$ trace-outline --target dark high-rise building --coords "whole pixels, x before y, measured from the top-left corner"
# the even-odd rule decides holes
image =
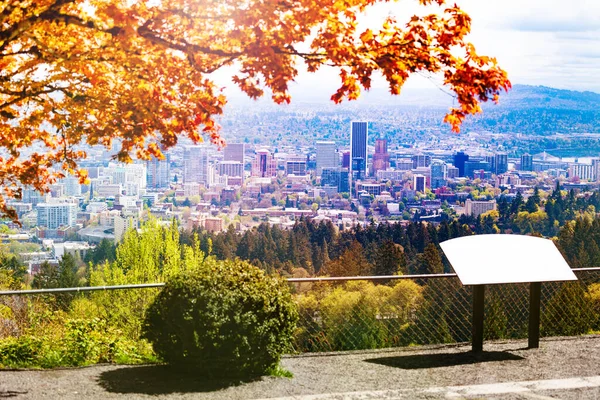
[[[342,168],[350,168],[350,152],[346,151],[342,153]]]
[[[526,153],[521,156],[521,165],[520,170],[523,171],[532,171],[533,169],[533,156],[528,153]]]
[[[465,175],[465,162],[469,160],[469,155],[464,153],[465,152],[457,152],[454,156],[453,164],[459,171],[459,177],[464,177]]]
[[[367,158],[368,125],[367,122],[356,122],[351,122],[351,171],[353,179],[362,179],[366,176]]]
[[[469,160],[464,163],[464,176],[473,179],[474,177],[474,172],[482,170],[485,171],[490,171],[491,167],[489,162],[482,160]]]
[[[504,173],[508,171],[508,155],[505,153],[497,153],[499,154],[495,154],[495,156],[494,171],[496,175]]]
[[[372,174],[375,175],[377,171],[384,170],[388,169],[390,165],[390,158],[389,154],[387,150],[387,139],[376,139],[375,146],[375,152],[373,156],[372,170]]]
[[[426,177],[422,175],[413,175],[413,190],[417,191],[418,192],[425,193],[426,183]]]
[[[336,186],[339,192],[349,192],[348,172],[348,168],[332,167],[324,167],[322,171],[321,182],[322,186]]]

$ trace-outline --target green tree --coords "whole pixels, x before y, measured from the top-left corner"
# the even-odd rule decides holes
[[[93,249],[87,252],[83,259],[86,263],[99,264],[106,262],[113,262],[116,258],[116,246],[113,241],[109,240],[105,238],[101,240],[99,244]]]
[[[432,242],[425,247],[423,254],[419,254],[417,258],[417,269],[415,272],[418,274],[442,274],[444,271],[442,259],[438,250],[436,246]]]
[[[374,263],[374,275],[393,275],[399,273],[403,274],[406,273],[406,262],[403,251],[401,250],[401,246],[395,244],[392,240],[388,239],[383,242],[375,251]]]
[[[369,263],[365,255],[364,249],[359,242],[354,240],[348,249],[344,251],[340,257],[329,262],[324,268],[324,274],[331,276],[360,276],[371,275],[373,272],[373,265]]]
[[[39,271],[35,275],[32,283],[32,287],[36,289],[56,288],[59,287],[59,269],[57,265],[50,264],[47,260],[41,264]]]

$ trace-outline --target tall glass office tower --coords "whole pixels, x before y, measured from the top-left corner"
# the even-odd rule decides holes
[[[356,179],[362,179],[365,177],[367,169],[367,151],[368,129],[368,123],[366,122],[354,121],[356,122],[351,122],[351,172],[353,180]]]

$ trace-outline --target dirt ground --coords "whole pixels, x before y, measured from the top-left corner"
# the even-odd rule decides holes
[[[527,341],[485,343],[483,354],[470,353],[470,345],[415,347],[401,349],[320,354],[309,354],[284,358],[282,365],[294,374],[293,378],[266,377],[250,382],[223,382],[187,374],[174,373],[164,366],[155,365],[137,366],[102,365],[83,368],[36,371],[0,371],[0,398],[102,399],[121,398],[216,399],[255,399],[286,398],[302,400],[401,398],[490,398],[498,399],[600,398],[600,335],[572,338],[558,338],[542,340],[540,349],[526,349]],[[553,382],[559,379],[559,384],[528,384],[531,390],[518,386],[514,387],[513,382],[536,381]],[[503,387],[481,385],[505,383]]]

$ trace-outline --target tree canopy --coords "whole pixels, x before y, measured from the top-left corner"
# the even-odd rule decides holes
[[[361,90],[370,88],[373,74],[379,72],[388,81],[390,93],[397,94],[411,73],[426,71],[443,74],[445,85],[456,94],[458,106],[450,110],[445,119],[456,132],[466,115],[480,112],[480,101],[496,100],[500,91],[511,87],[505,72],[497,66],[496,59],[478,55],[466,38],[470,30],[470,17],[456,6],[446,6],[444,0],[417,0],[423,5],[439,5],[438,12],[420,17],[414,16],[404,25],[390,16],[378,30],[358,30],[357,16],[381,0],[166,0],[161,1],[87,0],[6,0],[0,5],[0,185],[3,189],[0,210],[16,218],[5,204],[5,197],[20,197],[20,187],[28,184],[43,192],[49,184],[69,172],[86,181],[86,172],[78,167],[78,161],[86,157],[85,145],[118,146],[117,160],[128,162],[135,158],[163,157],[162,151],[174,145],[182,135],[197,143],[207,137],[218,146],[224,145],[214,118],[222,113],[227,99],[211,79],[211,73],[225,66],[235,65],[232,81],[251,98],[261,97],[267,89],[276,103],[290,102],[288,84],[297,76],[299,66],[303,61],[310,72],[327,65],[339,68],[340,87],[330,98],[335,102],[357,98]]]

